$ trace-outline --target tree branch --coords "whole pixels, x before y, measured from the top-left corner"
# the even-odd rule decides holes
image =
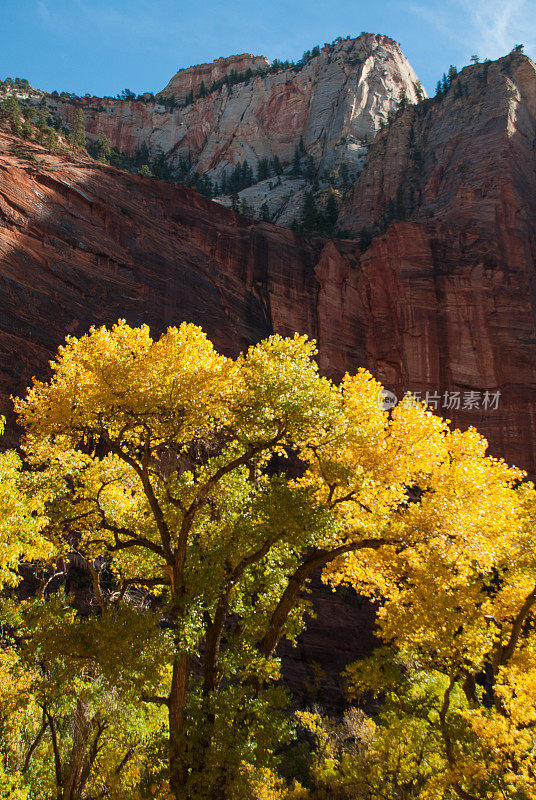
[[[449,684],[444,694],[441,708],[439,712],[439,719],[441,732],[445,747],[445,751],[450,770],[455,774],[457,769],[452,742],[448,730],[446,718],[450,707],[450,697],[457,680],[457,675],[450,675]],[[455,791],[462,800],[479,800],[476,797],[466,792],[458,781],[454,780],[452,785]]]
[[[514,619],[511,632],[506,645],[503,646],[499,644],[494,655],[493,662],[494,673],[497,674],[498,668],[507,664],[512,656],[519,639],[525,621],[532,608],[536,602],[536,585],[526,598],[518,613]]]
[[[249,566],[261,560],[269,551],[271,546],[275,543],[276,539],[269,539],[256,551],[242,559],[235,567],[222,591],[214,615],[214,620],[210,620],[207,629],[203,666],[204,679],[203,684],[203,692],[206,696],[216,688],[216,677],[217,663],[222,634],[227,616],[230,592]]]
[[[288,584],[275,609],[270,620],[268,628],[264,636],[258,643],[258,648],[261,654],[267,658],[272,655],[283,633],[286,621],[296,602],[299,592],[307,580],[318,567],[323,566],[342,555],[362,549],[376,549],[387,544],[399,544],[397,541],[380,538],[378,539],[367,539],[342,545],[332,550],[317,550],[305,561],[301,564],[289,579]]]
[[[22,770],[23,774],[27,772],[33,754],[41,742],[47,729],[48,723],[44,709],[43,710],[43,718],[41,726],[35,738],[30,747],[26,756]]]

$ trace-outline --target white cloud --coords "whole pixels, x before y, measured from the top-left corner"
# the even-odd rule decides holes
[[[483,58],[495,59],[504,55],[511,50],[513,46],[520,43],[524,44],[527,54],[536,55],[536,17],[534,0],[449,0],[445,3],[438,0],[433,0],[425,5],[415,4],[408,7],[410,11],[428,22],[444,35],[458,42],[460,46],[467,49],[467,57],[474,53]]]
[[[48,22],[50,19],[50,12],[46,3],[42,0],[38,0],[37,4],[38,12],[40,16],[44,22]]]
[[[532,11],[527,0],[477,0],[473,3],[466,0],[459,0],[460,4],[467,14],[473,25],[475,32],[481,34],[479,43],[483,57],[497,58],[510,50],[515,44],[522,43],[528,48],[532,50],[536,39],[536,17],[534,5],[531,0]]]

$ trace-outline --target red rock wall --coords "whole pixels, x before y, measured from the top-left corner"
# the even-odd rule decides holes
[[[111,323],[123,316],[133,323],[148,321],[156,331],[185,319],[202,324],[219,348],[233,354],[274,330],[286,334],[305,331],[319,340],[321,369],[335,378],[364,364],[400,397],[404,391],[433,392],[501,391],[498,411],[440,409],[457,424],[474,424],[488,436],[494,452],[534,472],[536,467],[536,341],[534,267],[534,220],[521,192],[535,189],[523,172],[516,178],[516,160],[506,169],[514,175],[500,205],[506,220],[502,228],[492,225],[488,234],[418,219],[393,224],[362,255],[356,240],[307,240],[294,233],[268,224],[252,222],[188,190],[127,174],[91,161],[48,155],[37,146],[26,146],[41,167],[20,154],[20,142],[4,135],[0,140],[0,409],[9,412],[9,394],[22,392],[33,375],[46,376],[48,360],[67,333],[81,334],[92,324]]]
[[[181,104],[188,96],[190,92],[197,96],[203,82],[208,91],[213,82],[220,80],[232,72],[243,73],[250,69],[255,72],[262,68],[269,66],[270,62],[266,57],[249,54],[243,54],[219,59],[212,62],[179,70],[162,91],[158,93],[157,97],[172,97]]]

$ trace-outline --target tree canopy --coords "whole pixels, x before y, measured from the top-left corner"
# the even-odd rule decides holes
[[[282,638],[294,639],[304,626],[309,606],[304,588],[316,569],[334,586],[345,583],[382,600],[379,620],[383,639],[391,647],[389,663],[398,676],[392,698],[430,691],[430,725],[435,724],[432,762],[438,765],[433,792],[428,779],[417,784],[426,793],[384,794],[394,798],[474,797],[493,742],[513,729],[531,731],[532,714],[520,700],[520,674],[534,671],[529,625],[535,597],[532,537],[534,490],[522,472],[486,455],[486,441],[475,431],[458,432],[420,403],[404,402],[388,413],[382,409],[380,384],[364,369],[336,384],[318,373],[315,344],[303,336],[271,336],[234,359],[219,354],[200,328],[186,323],[153,339],[147,326],[132,328],[122,320],[112,328],[93,328],[82,338],[68,337],[53,363],[49,382],[35,381],[25,398],[16,401],[26,462],[23,475],[15,456],[7,454],[0,496],[12,497],[1,534],[9,539],[9,519],[27,520],[27,541],[38,541],[36,553],[23,541],[7,556],[6,567],[11,572],[20,558],[55,558],[56,572],[43,578],[39,597],[9,611],[10,638],[4,649],[10,674],[35,675],[26,697],[35,707],[21,760],[36,765],[49,741],[53,768],[47,779],[61,798],[93,797],[99,780],[114,797],[253,798],[256,786],[272,787],[264,797],[308,797],[306,787],[285,789],[276,772],[282,748],[292,735],[276,649]],[[75,610],[58,575],[75,552],[90,576],[84,613]],[[381,649],[373,661],[348,671],[352,692],[390,686]],[[503,751],[519,798],[533,773],[528,732],[520,748]],[[394,698],[383,710],[392,731],[414,724]],[[352,760],[353,797],[374,797],[355,790],[362,750]],[[315,797],[322,797],[326,761],[319,758]],[[391,765],[381,760],[375,770],[387,787]],[[144,708],[137,740],[127,720]],[[347,755],[335,780],[348,786]],[[405,768],[417,770],[418,753],[408,751]],[[479,695],[478,682],[488,668],[492,676]],[[313,715],[299,724],[321,730]]]

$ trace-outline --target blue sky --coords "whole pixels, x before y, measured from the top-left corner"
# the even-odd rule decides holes
[[[473,54],[494,59],[506,53],[517,43],[524,43],[526,53],[536,58],[536,0],[330,0],[274,0],[266,2],[221,0],[1,0],[2,46],[0,53],[0,77],[24,77],[40,89],[114,95],[126,86],[136,92],[161,90],[177,69],[232,54],[249,52],[273,58],[297,60],[304,50],[345,35],[357,36],[361,31],[383,33],[397,40],[429,93],[433,91],[438,79],[451,63],[462,68]]]

